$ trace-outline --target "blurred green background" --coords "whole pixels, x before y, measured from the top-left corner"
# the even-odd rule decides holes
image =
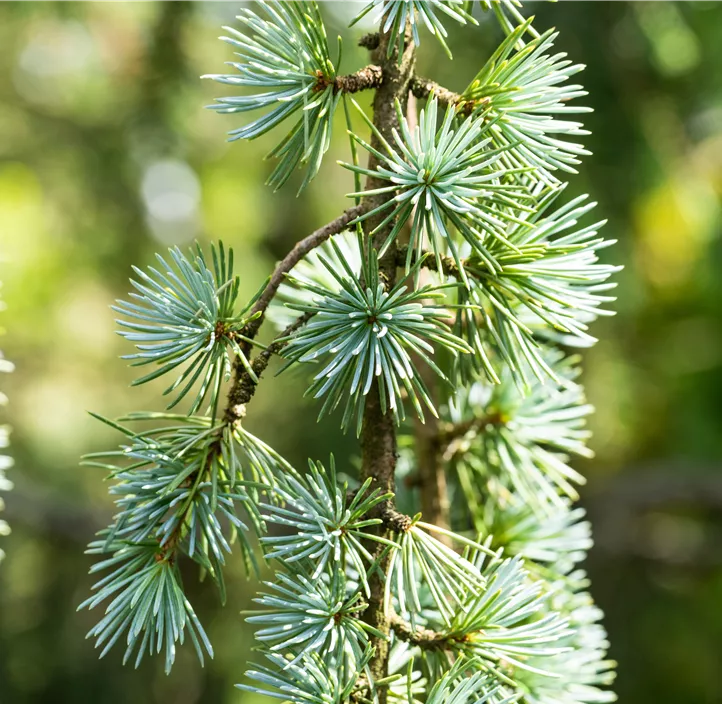
[[[275,195],[262,184],[271,167],[261,159],[277,137],[229,146],[223,136],[240,121],[202,109],[221,88],[197,77],[221,69],[231,50],[216,39],[221,25],[231,23],[239,3],[5,3],[0,3],[0,275],[4,283],[3,348],[18,370],[3,382],[10,400],[16,491],[6,496],[6,515],[14,530],[2,543],[8,555],[0,570],[0,703],[5,704],[96,702],[104,704],[252,702],[232,686],[242,678],[252,638],[240,615],[254,591],[232,559],[228,606],[220,610],[215,591],[189,571],[187,582],[216,649],[216,659],[202,670],[185,647],[170,678],[163,675],[159,662],[145,662],[138,671],[121,668],[119,651],[98,662],[91,642],[83,639],[96,614],[74,612],[91,586],[83,546],[112,513],[101,475],[77,464],[82,453],[108,447],[118,440],[86,415],[88,409],[110,416],[158,406],[157,388],[128,389],[132,374],[116,357],[129,350],[115,334],[110,302],[126,293],[131,263],[142,265],[166,245],[222,238],[237,250],[243,286],[250,295],[292,243],[347,208],[348,174],[334,164],[348,149],[340,121],[332,149],[318,178],[298,200],[293,185]],[[582,77],[595,112],[587,118],[592,152],[570,190],[591,192],[610,221],[605,233],[620,243],[604,256],[627,267],[618,278],[618,315],[594,326],[601,342],[585,354],[587,394],[598,410],[592,421],[597,458],[581,467],[590,477],[583,499],[595,523],[597,545],[587,564],[596,598],[606,611],[622,704],[720,704],[722,695],[722,244],[719,234],[722,171],[722,4],[709,2],[534,3],[538,28],[559,27],[558,47],[588,66]],[[334,422],[316,427],[313,403],[302,399],[302,379],[290,376],[265,382],[252,406],[249,422],[272,445],[300,465],[308,457],[351,457],[355,442],[338,434]],[[447,61],[430,36],[423,37],[419,72],[460,91],[500,38],[494,22],[483,21],[480,28],[453,29],[454,63]],[[345,37],[344,72],[351,72],[368,60],[344,25],[359,5],[324,2],[330,35]]]

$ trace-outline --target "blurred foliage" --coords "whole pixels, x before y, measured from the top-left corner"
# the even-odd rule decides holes
[[[275,195],[262,184],[273,166],[261,160],[276,136],[228,146],[222,132],[238,126],[234,118],[205,111],[218,87],[198,79],[231,58],[227,47],[215,39],[222,24],[232,22],[234,3],[17,3],[0,3],[0,250],[6,301],[4,350],[18,370],[6,383],[13,434],[16,491],[5,502],[14,533],[3,541],[8,555],[0,572],[0,702],[13,704],[78,702],[204,704],[257,701],[235,689],[251,643],[241,615],[253,591],[244,580],[240,560],[232,562],[229,604],[221,611],[213,588],[199,583],[194,597],[219,655],[202,671],[185,648],[171,678],[163,676],[161,662],[145,662],[138,672],[122,668],[115,653],[99,663],[86,634],[91,616],[74,612],[91,585],[82,548],[112,511],[95,471],[77,466],[80,453],[107,448],[113,439],[84,413],[88,408],[113,417],[156,397],[158,388],[128,389],[132,374],[115,358],[129,349],[115,334],[110,302],[126,293],[130,263],[149,264],[153,252],[169,244],[222,238],[236,249],[244,292],[252,295],[277,259],[297,240],[344,209],[352,178],[333,163],[348,156],[342,115],[321,174],[298,200],[293,186]],[[616,316],[594,328],[602,341],[586,355],[588,396],[599,410],[593,420],[595,459],[582,468],[592,478],[584,498],[595,522],[597,544],[589,563],[596,598],[607,613],[613,656],[620,661],[618,688],[621,704],[715,704],[722,700],[722,432],[722,242],[719,236],[722,177],[722,4],[707,2],[534,3],[538,26],[563,29],[558,46],[588,67],[582,78],[595,112],[586,119],[592,152],[573,188],[592,193],[609,222],[604,234],[620,241],[605,257],[623,263]],[[264,429],[264,438],[296,464],[335,452],[341,466],[353,458],[353,439],[317,425],[301,378],[287,375],[261,386],[248,425]],[[498,38],[493,22],[483,21],[480,28],[455,28],[449,41],[456,59],[452,65],[432,41],[422,47],[419,71],[455,90],[463,90]],[[364,28],[342,29],[357,8],[351,3],[324,2],[330,28],[345,35],[344,72],[367,62],[355,41]]]

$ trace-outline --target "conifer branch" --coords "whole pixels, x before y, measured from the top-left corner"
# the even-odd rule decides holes
[[[242,332],[243,338],[254,339],[264,321],[266,312],[289,272],[310,252],[324,243],[331,237],[344,231],[352,221],[364,213],[367,208],[367,204],[359,204],[347,210],[341,215],[296,243],[289,253],[278,263],[259,297],[250,312],[257,316],[246,325]],[[229,422],[240,417],[241,409],[253,396],[257,383],[253,378],[246,365],[238,358],[234,364],[234,378],[229,394],[225,415]],[[275,342],[255,359],[250,368],[255,372],[256,368],[264,371],[272,355],[277,353],[286,345]],[[303,321],[292,324],[278,339],[291,334],[300,328],[311,316],[302,316]],[[241,342],[240,347],[247,355],[250,350],[250,342]]]
[[[477,417],[473,417],[458,423],[442,425],[436,439],[436,443],[442,452],[450,446],[457,440],[462,438],[472,431],[481,431],[488,425],[500,425],[504,423],[504,419],[501,413],[491,413],[481,415]]]
[[[413,523],[413,518],[394,509],[388,500],[379,512],[380,518],[386,528],[393,533],[404,533],[409,530]]]
[[[434,651],[446,649],[449,644],[449,639],[447,635],[427,628],[419,627],[415,627],[397,614],[393,613],[389,620],[390,627],[396,637],[400,640],[422,649]]]
[[[295,244],[291,251],[277,264],[263,292],[256,302],[252,309],[252,313],[261,315],[249,324],[244,333],[248,337],[253,338],[262,324],[266,310],[276,294],[285,277],[304,256],[334,235],[341,233],[348,227],[351,222],[364,213],[368,208],[365,204],[360,204],[347,209],[343,214],[312,233]]]
[[[218,439],[209,444],[207,458],[199,470],[189,475],[185,481],[191,488],[185,507],[181,512],[180,517],[175,527],[170,534],[160,541],[156,560],[166,562],[172,566],[175,562],[179,546],[187,531],[187,522],[192,511],[195,498],[202,482],[206,480],[211,472],[213,464],[221,450],[221,439],[219,434]]]
[[[382,32],[373,58],[382,66],[384,80],[376,92],[373,103],[373,123],[382,139],[393,140],[393,130],[399,128],[395,102],[400,99],[405,105],[415,61],[415,48],[411,38],[411,29],[408,25],[405,29],[405,41],[395,47],[396,37],[391,31]],[[361,438],[362,465],[361,472],[362,480],[372,478],[372,488],[377,488],[384,492],[393,492],[395,487],[395,471],[397,459],[397,442],[393,416],[391,411],[384,413],[378,385],[374,382],[366,401]],[[389,633],[388,617],[385,611],[383,579],[376,572],[370,579],[371,594],[368,601],[369,606],[364,615],[366,622],[385,636]],[[375,651],[369,667],[374,680],[382,680],[388,676],[389,646],[385,637],[370,639]],[[397,252],[394,242],[379,260],[380,274],[388,290],[395,284]],[[367,233],[377,229],[371,245],[380,249],[392,228],[392,224],[382,225],[384,217],[377,214],[366,223]],[[393,199],[393,193],[381,193],[365,199],[370,211]],[[386,185],[377,176],[369,175],[366,182],[366,190],[373,191]],[[368,161],[368,170],[372,172],[379,166],[379,159],[371,152]],[[379,704],[387,704],[387,691],[383,689],[378,692]],[[370,145],[377,150],[382,148],[375,130]],[[394,508],[391,500],[377,509],[379,514]],[[383,558],[380,567],[384,574],[388,568],[388,558]],[[381,557],[381,551],[377,549],[377,555]]]
[[[251,399],[255,393],[260,377],[265,371],[272,357],[280,353],[288,343],[288,337],[298,330],[312,318],[313,314],[309,312],[301,316],[284,330],[281,334],[277,335],[273,342],[257,355],[251,362],[251,368],[256,379],[245,369],[236,368],[237,372],[228,395],[228,400],[224,415],[225,422],[230,425],[242,418],[245,412],[245,406]]]
[[[422,419],[418,417],[414,418],[415,455],[420,493],[421,512],[427,522],[437,525],[445,529],[450,529],[450,506],[446,476],[436,437],[438,433],[438,418],[433,415],[428,418]],[[420,375],[427,387],[434,405],[438,405],[439,396],[438,379],[427,366],[420,368]],[[407,122],[411,130],[416,129],[418,125],[418,112],[417,99],[413,92],[409,92],[407,107]],[[419,272],[419,284],[426,281],[430,278],[427,272]],[[410,241],[413,237],[410,221],[405,233]],[[400,267],[405,266],[405,259],[396,263]],[[443,536],[441,542],[448,542]],[[399,247],[400,252],[407,247]],[[416,260],[422,264],[424,260]]]
[[[426,99],[433,94],[436,98],[442,106],[457,105],[463,102],[462,96],[452,91],[429,79],[414,75],[411,80],[410,85],[410,89],[413,95],[419,99]]]
[[[224,425],[232,426],[245,416],[245,406],[254,395],[261,376],[266,369],[272,357],[280,353],[287,343],[287,338],[312,318],[313,313],[306,313],[289,326],[252,360],[249,371],[245,369],[229,391],[227,406],[223,414]],[[186,482],[192,488],[185,507],[175,529],[160,545],[158,559],[171,563],[175,562],[177,550],[187,528],[187,520],[193,508],[193,500],[202,482],[206,481],[212,470],[213,463],[217,460],[222,451],[222,432],[219,428],[217,436],[207,447],[207,457],[202,467],[187,477]]]
[[[380,32],[373,32],[362,36],[357,43],[360,47],[368,49],[369,51],[373,51],[377,49],[379,45],[380,41]]]
[[[87,551],[101,557],[91,571],[106,571],[83,606],[107,609],[91,632],[105,653],[119,640],[127,642],[126,658],[164,651],[169,670],[178,644],[190,636],[200,659],[213,650],[184,592],[177,556],[186,555],[215,580],[223,601],[225,557],[236,540],[247,567],[256,567],[249,529],[279,570],[256,601],[262,607],[249,617],[267,660],[249,670],[243,689],[293,703],[422,701],[432,704],[614,701],[603,688],[614,679],[605,636],[578,565],[591,543],[589,525],[572,505],[583,477],[568,464],[572,456],[588,456],[586,418],[591,411],[577,382],[577,362],[560,348],[593,343],[586,327],[603,311],[614,267],[599,263],[597,252],[610,243],[597,236],[599,224],[577,225],[593,206],[581,197],[550,210],[561,189],[556,170],[573,171],[585,149],[567,138],[585,134],[581,124],[560,117],[585,110],[567,103],[585,92],[566,80],[582,68],[550,51],[555,33],[539,34],[519,12],[519,0],[480,0],[483,9],[495,13],[507,35],[461,96],[414,73],[415,53],[425,26],[449,55],[446,21],[477,24],[468,0],[372,0],[359,14],[376,13],[380,31],[359,42],[373,52],[369,66],[338,76],[317,2],[260,0],[260,13],[246,7],[224,39],[237,50],[231,73],[211,76],[223,84],[249,89],[216,101],[220,113],[260,115],[231,132],[231,139],[253,139],[286,122],[289,128],[271,153],[278,161],[268,183],[279,189],[299,167],[305,170],[304,187],[317,173],[330,145],[335,111],[343,101],[349,133],[356,206],[294,245],[253,299],[243,306],[231,249],[213,246],[209,260],[198,246],[187,254],[176,248],[136,278],[128,302],[117,302],[123,336],[135,344],[133,363],[151,368],[136,383],[172,375],[171,406],[188,397],[189,414],[134,413],[108,424],[125,436],[119,449],[89,455],[85,463],[110,471],[118,513]],[[321,416],[343,406],[343,429],[355,421],[361,452],[360,485],[351,490],[334,465],[311,460],[303,474],[245,428],[246,408],[275,353],[289,363],[316,366],[308,392],[322,401]],[[357,134],[344,94],[375,89],[372,115],[355,104],[372,137]],[[267,316],[281,331],[266,348],[256,340]],[[421,420],[427,409],[434,418],[412,428],[405,411],[412,405]],[[402,494],[415,472],[420,496]],[[368,166],[359,165],[357,146],[369,152]],[[416,120],[415,98],[428,99]],[[230,381],[225,409],[218,396]],[[449,506],[447,482],[454,490],[454,507]],[[466,537],[472,527],[484,540]],[[443,394],[438,378],[451,383]],[[270,523],[284,529],[268,535]]]
[[[334,81],[334,90],[338,92],[347,93],[355,93],[365,90],[379,88],[383,79],[383,73],[380,66],[371,64],[350,75],[337,76]]]

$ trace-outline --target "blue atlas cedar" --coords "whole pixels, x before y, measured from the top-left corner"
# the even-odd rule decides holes
[[[116,303],[122,335],[137,348],[126,358],[148,370],[136,383],[170,375],[171,411],[134,413],[107,423],[124,437],[119,449],[87,456],[84,462],[108,472],[117,509],[113,522],[90,545],[99,579],[84,606],[105,610],[91,634],[104,654],[122,639],[128,660],[162,652],[169,672],[178,646],[189,638],[201,659],[214,651],[184,591],[178,561],[191,560],[226,594],[224,571],[234,544],[250,572],[268,560],[275,569],[245,620],[255,628],[261,663],[249,667],[240,689],[299,704],[361,701],[442,704],[589,704],[613,701],[614,664],[607,659],[607,639],[580,563],[591,544],[590,525],[573,502],[583,478],[570,464],[574,457],[588,457],[586,419],[592,410],[578,381],[579,358],[568,351],[595,343],[588,326],[606,311],[614,266],[599,261],[600,251],[612,243],[597,235],[601,223],[584,223],[593,202],[564,198],[564,177],[589,153],[575,139],[586,134],[581,123],[566,118],[587,112],[573,102],[586,92],[568,80],[583,68],[551,50],[557,34],[537,31],[516,0],[373,0],[358,16],[375,21],[379,31],[362,39],[378,64],[340,75],[341,51],[333,60],[317,3],[267,1],[243,12],[223,38],[235,52],[229,72],[208,77],[241,92],[218,99],[213,109],[234,117],[257,110],[255,118],[231,130],[231,141],[281,131],[268,184],[278,189],[301,172],[300,188],[310,186],[331,146],[335,111],[344,104],[355,207],[297,243],[250,302],[242,302],[231,248],[172,250],[148,270],[136,268],[130,300]],[[308,394],[319,400],[319,422],[337,412],[341,426],[362,435],[362,460],[369,451],[398,473],[385,486],[374,469],[359,481],[354,466],[312,460],[301,473],[245,426],[255,390],[275,355],[310,378]],[[490,12],[506,36],[460,95],[411,73],[409,60],[426,31],[436,36],[448,54],[446,21],[477,25],[478,12]],[[447,484],[435,487],[436,514],[418,513],[419,497],[433,490],[415,477],[421,461],[432,462]],[[376,89],[376,113],[349,106],[348,93]],[[389,420],[384,439],[364,432],[372,415]],[[409,90],[426,102],[417,118],[406,113]],[[259,340],[266,319],[278,329],[275,338]],[[432,442],[420,445],[421,423]],[[407,75],[397,88],[388,77]]]

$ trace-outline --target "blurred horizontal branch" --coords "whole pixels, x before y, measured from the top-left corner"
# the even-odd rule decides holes
[[[50,537],[84,545],[92,536],[110,521],[110,507],[98,507],[69,498],[62,490],[46,488],[22,475],[18,471],[13,473],[14,490],[5,497],[5,514],[12,526]]]
[[[618,476],[590,488],[583,501],[593,526],[596,547],[600,552],[609,556],[631,556],[682,566],[708,567],[722,564],[722,544],[719,539],[722,534],[722,468],[715,466],[676,466],[672,464],[629,468]]]
[[[671,465],[650,465],[643,468],[627,467],[621,475],[602,482],[590,492],[590,505],[603,502],[605,511],[611,510],[619,514],[640,512],[670,504],[697,504],[722,511],[722,467],[716,466],[691,468],[687,465],[678,467]]]
[[[584,502],[593,525],[596,545],[600,554],[610,557],[632,556],[673,564],[692,564],[701,566],[722,564],[722,549],[716,546],[717,531],[707,530],[710,524],[722,526],[722,470],[717,467],[652,467],[630,468],[624,473],[589,487]],[[82,544],[109,522],[111,507],[95,506],[68,497],[62,490],[46,488],[17,472],[14,474],[15,490],[6,496],[6,515],[14,526],[38,534]]]

